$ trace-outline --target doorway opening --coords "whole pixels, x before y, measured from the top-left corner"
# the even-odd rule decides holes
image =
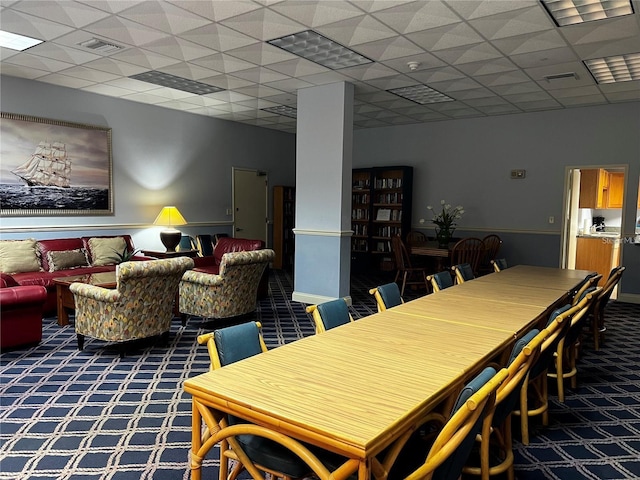
[[[624,213],[625,181],[627,174],[627,166],[623,165],[608,166],[568,167],[566,171],[565,186],[565,201],[561,255],[561,264],[563,268],[597,271],[603,275],[600,286],[604,284],[612,268],[619,265],[621,252],[620,245]]]
[[[233,236],[240,238],[258,239],[263,240],[267,246],[268,215],[268,176],[264,171],[238,168],[232,167],[233,187]]]

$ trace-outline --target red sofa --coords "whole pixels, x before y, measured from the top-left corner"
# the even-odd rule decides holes
[[[43,309],[47,296],[47,290],[42,286],[21,286],[9,275],[0,273],[0,349],[4,349],[39,343],[42,338],[42,325]]]
[[[99,236],[38,240],[37,245],[41,265],[39,271],[34,271],[15,273],[10,275],[17,284],[23,286],[42,286],[46,288],[47,296],[44,308],[44,314],[54,314],[57,308],[56,290],[53,278],[101,272],[114,271],[116,265],[92,266],[92,258],[89,243],[90,238],[104,238],[123,237],[130,252],[135,250],[130,235],[118,235],[116,236]],[[70,250],[85,249],[89,260],[87,265],[63,270],[58,270],[51,272],[48,257],[48,252],[72,251]],[[146,260],[151,258],[142,256],[134,256],[131,260]]]
[[[264,241],[255,239],[248,239],[225,237],[220,237],[215,245],[213,252],[213,256],[199,257],[194,258],[194,270],[214,274],[218,274],[222,256],[226,253],[241,251],[247,251],[264,249],[265,245]],[[262,277],[258,289],[258,298],[264,298],[268,296],[268,267]]]

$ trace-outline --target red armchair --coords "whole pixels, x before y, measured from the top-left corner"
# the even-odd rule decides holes
[[[9,275],[1,274],[0,287],[0,349],[5,349],[19,346],[39,343],[42,338],[42,324],[43,310],[47,295],[46,287],[40,286],[21,286]]]

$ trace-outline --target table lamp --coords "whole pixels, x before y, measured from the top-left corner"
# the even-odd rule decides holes
[[[183,225],[187,224],[186,220],[175,206],[164,206],[153,223],[153,224],[170,227],[160,232],[160,238],[167,252],[175,252],[177,246],[180,242],[182,233],[173,227],[179,225]]]

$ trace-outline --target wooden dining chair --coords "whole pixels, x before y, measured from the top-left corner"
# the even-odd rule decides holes
[[[478,272],[480,261],[485,252],[485,247],[483,242],[481,239],[474,237],[468,237],[457,242],[453,247],[451,251],[451,265],[456,265],[466,263],[470,264],[473,272],[475,276],[478,276]]]
[[[453,279],[451,273],[447,270],[429,275],[425,278],[431,283],[434,293],[450,287],[454,286]]]
[[[571,317],[570,326],[564,336],[558,340],[554,357],[553,370],[547,372],[547,378],[556,378],[559,402],[564,403],[565,395],[564,383],[565,379],[570,379],[571,388],[577,388],[577,360],[580,341],[579,339],[588,320],[588,314],[595,299],[602,288],[592,286],[581,292],[580,297],[575,300],[572,306],[578,306],[579,310]]]
[[[245,468],[251,470],[256,468],[277,478],[288,480],[303,478],[307,476],[311,471],[310,467],[294,453],[268,438],[258,435],[245,434],[222,439],[220,445],[221,460],[220,465],[220,477],[229,480],[235,480]],[[199,344],[206,345],[210,359],[210,370],[215,370],[239,361],[268,351],[261,332],[261,324],[257,322],[248,322],[223,328],[198,336],[197,340]],[[228,425],[244,425],[249,422],[228,414],[227,421]],[[203,433],[203,440],[208,438],[212,435],[208,429]],[[229,474],[229,460],[233,460],[235,464]],[[255,425],[248,425],[245,430],[249,431]]]
[[[602,343],[603,343],[606,330],[604,313],[607,304],[615,287],[617,286],[626,268],[623,266],[617,266],[612,269],[602,289],[593,304],[593,310],[591,330],[593,338],[595,350],[599,350]]]
[[[413,246],[419,244],[424,243],[427,241],[427,237],[422,232],[414,230],[411,230],[407,235],[406,239],[407,243],[409,246]]]
[[[390,282],[392,283],[385,284],[369,290],[369,293],[374,296],[377,306],[378,312],[382,312],[388,309],[401,304],[404,302],[400,294],[400,290],[396,282]]]
[[[485,246],[485,254],[482,256],[479,271],[480,274],[485,274],[493,272],[492,260],[493,262],[495,260],[503,242],[501,238],[496,234],[492,234],[485,236],[482,240]]]
[[[480,476],[483,480],[487,480],[492,476],[500,475],[506,472],[508,480],[514,480],[515,476],[511,424],[511,418],[512,412],[519,399],[520,389],[531,367],[538,358],[544,337],[539,335],[539,330],[533,329],[515,342],[506,366],[508,376],[498,389],[496,395],[495,408],[489,412],[481,433],[477,438],[479,445],[479,464],[464,466],[463,473]]]
[[[596,287],[602,278],[602,275],[597,273],[593,273],[586,276],[585,278],[570,296],[572,305],[576,305],[578,302],[584,298],[584,292],[593,288]]]
[[[397,282],[401,277],[402,283],[400,293],[403,297],[405,288],[408,285],[424,285],[428,292],[428,283],[426,280],[426,272],[424,267],[413,267],[406,247],[400,236],[393,236],[391,240],[392,244],[392,249],[397,271],[393,282]]]
[[[311,305],[306,308],[306,312],[311,314],[315,325],[315,331],[317,335],[331,329],[354,321],[348,309],[348,305],[344,299],[341,298],[315,305]]]

